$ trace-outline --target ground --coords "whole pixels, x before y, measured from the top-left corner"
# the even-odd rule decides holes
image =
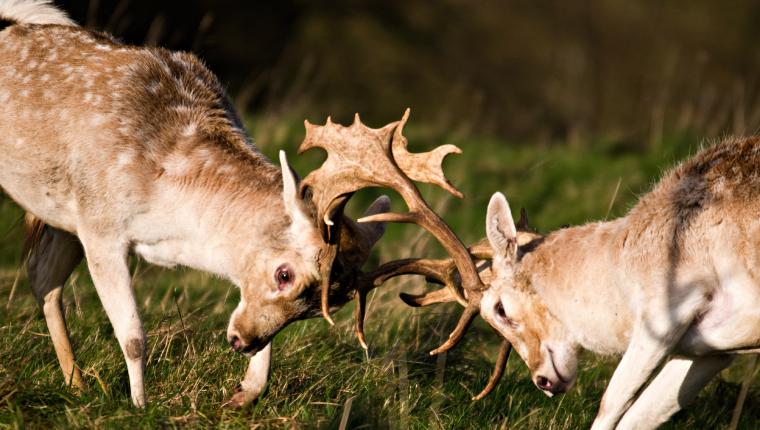
[[[83,264],[70,279],[65,295],[69,327],[88,390],[80,395],[65,386],[42,318],[18,264],[22,237],[21,210],[5,197],[0,208],[0,428],[104,428],[205,427],[242,428],[274,427],[339,428],[344,419],[347,428],[504,428],[573,429],[590,426],[616,359],[583,356],[576,386],[566,395],[549,399],[532,386],[525,365],[514,355],[500,386],[484,400],[474,403],[469,398],[484,386],[497,352],[498,340],[482,321],[477,322],[464,341],[450,353],[431,358],[427,352],[444,340],[460,312],[456,303],[420,310],[407,308],[396,298],[400,291],[420,291],[429,287],[411,278],[387,285],[369,297],[366,330],[370,349],[366,355],[352,334],[352,303],[336,315],[337,326],[331,328],[321,319],[295,323],[275,338],[270,384],[260,401],[240,411],[220,410],[246,369],[247,360],[231,351],[223,338],[228,318],[238,299],[238,291],[226,282],[188,269],[166,270],[132,259],[135,284],[148,338],[146,386],[150,404],[144,411],[130,407],[126,366]],[[584,147],[526,145],[485,139],[439,138],[411,128],[411,150],[429,150],[435,143],[456,143],[465,153],[445,162],[447,174],[467,196],[462,202],[424,186],[423,193],[467,243],[484,235],[483,222],[487,201],[494,191],[504,191],[514,208],[526,207],[534,225],[544,232],[560,226],[621,215],[672,162],[698,150],[701,142],[687,136],[669,139],[656,147],[635,150],[614,142],[591,142]],[[739,365],[710,384],[692,407],[678,414],[666,428],[724,428],[729,422],[745,369]],[[438,252],[437,246],[414,226],[391,226],[369,265],[395,257]],[[296,157],[294,149],[303,132],[297,127],[284,127],[285,132],[272,134],[262,149],[272,160],[280,147],[287,147],[300,174],[316,167],[318,156]],[[760,413],[756,383],[747,400],[739,428],[753,428]],[[378,193],[360,194],[351,211],[356,213]]]

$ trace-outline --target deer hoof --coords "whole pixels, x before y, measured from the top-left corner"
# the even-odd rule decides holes
[[[237,391],[227,402],[222,405],[223,408],[228,409],[240,409],[250,404],[256,397],[256,396],[249,392],[243,391]]]

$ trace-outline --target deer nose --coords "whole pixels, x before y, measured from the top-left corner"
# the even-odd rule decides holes
[[[243,348],[241,339],[236,335],[232,335],[227,339],[230,344],[233,350],[237,352],[241,352],[242,348]]]
[[[536,384],[540,389],[545,390],[551,390],[553,386],[552,382],[547,378],[543,376],[538,376],[536,379]]]

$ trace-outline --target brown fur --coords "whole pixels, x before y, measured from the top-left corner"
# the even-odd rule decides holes
[[[138,339],[132,339],[126,343],[126,354],[128,358],[134,359],[138,359],[143,358],[144,352],[143,342]]]
[[[22,250],[22,260],[24,261],[28,260],[35,251],[39,245],[46,227],[45,223],[43,221],[29,213],[26,213],[24,217],[25,233],[25,238]]]

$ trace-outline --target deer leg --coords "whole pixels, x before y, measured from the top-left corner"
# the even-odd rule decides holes
[[[694,400],[701,389],[719,372],[730,364],[734,357],[730,355],[718,355],[694,358],[674,357],[669,360],[624,415],[616,429],[654,429],[666,421],[675,413]]]
[[[639,391],[668,354],[670,348],[655,339],[634,333],[630,343],[615,371],[602,398],[600,408],[592,426],[592,430],[614,429],[618,421],[624,414]]]
[[[62,299],[63,288],[66,281],[83,257],[81,245],[76,237],[66,232],[46,226],[37,243],[31,247],[27,268],[31,289],[44,315],[53,346],[64,376],[65,383],[81,391],[85,389],[80,369],[76,366],[72,347],[66,322]]]
[[[236,392],[230,400],[223,407],[238,408],[246,406],[258,397],[263,391],[267,383],[271,360],[271,342],[251,358],[244,379],[240,385],[240,391]]]
[[[668,356],[673,348],[689,326],[698,307],[689,302],[680,309],[673,309],[672,314],[665,317],[658,315],[644,315],[639,317],[633,331],[629,345],[613,374],[603,396],[598,414],[592,426],[592,430],[613,429],[652,375]]]
[[[629,344],[609,383],[601,401],[600,408],[592,426],[592,430],[613,429],[640,393],[650,378],[670,354],[674,347],[680,340],[705,302],[706,298],[698,284],[689,284],[689,288],[676,288],[671,286],[671,291],[655,297],[642,307],[634,325]]]
[[[121,241],[117,238],[106,238],[79,233],[83,244],[89,270],[98,295],[112,326],[125,358],[129,377],[132,403],[138,407],[144,407],[146,400],[144,390],[145,345],[145,337],[137,306],[128,266],[128,247],[125,241]]]

